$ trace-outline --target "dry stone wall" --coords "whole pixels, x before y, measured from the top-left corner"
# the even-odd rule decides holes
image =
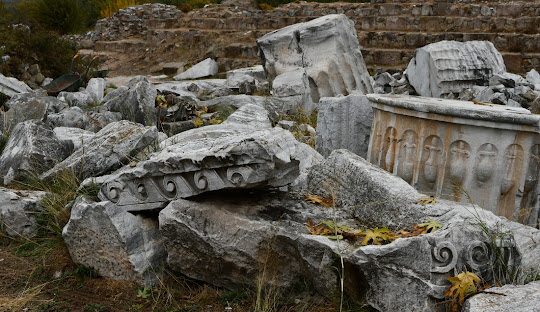
[[[509,71],[523,73],[534,68],[538,70],[540,66],[540,2],[532,0],[509,1],[447,0],[416,1],[392,0],[374,0],[369,3],[318,3],[296,2],[284,5],[272,10],[259,10],[249,7],[214,5],[185,14],[171,6],[149,4],[122,10],[108,19],[99,21],[92,36],[94,51],[87,50],[82,53],[100,53],[114,59],[119,52],[132,54],[141,62],[159,62],[172,57],[195,63],[209,57],[217,58],[221,71],[238,67],[258,64],[256,39],[270,31],[330,14],[344,14],[355,22],[362,53],[369,68],[405,68],[417,48],[442,40],[470,41],[475,40],[488,40],[501,52]],[[131,58],[125,65],[126,69],[134,70]],[[118,69],[122,71],[122,63]]]

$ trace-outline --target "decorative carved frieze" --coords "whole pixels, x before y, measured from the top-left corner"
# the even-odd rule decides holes
[[[469,102],[397,95],[378,95],[372,94],[368,96],[374,110],[373,128],[368,154],[368,161],[390,172],[401,177],[421,192],[457,201],[468,202],[470,197],[474,203],[499,215],[528,224],[537,225],[540,211],[539,204],[540,190],[538,180],[540,165],[540,116],[532,114],[527,110],[494,105],[490,106],[477,105]]]

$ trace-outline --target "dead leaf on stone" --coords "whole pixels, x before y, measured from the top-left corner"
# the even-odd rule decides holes
[[[472,99],[473,104],[480,105],[488,106],[492,106],[492,104],[480,102],[473,100]]]
[[[308,194],[306,195],[305,196],[305,200],[312,203],[317,204],[323,205],[329,207],[331,206],[331,202],[328,201],[324,199],[320,196],[317,196]]]
[[[466,271],[461,273],[456,277],[448,277],[448,281],[454,283],[444,294],[445,297],[451,297],[453,302],[452,309],[454,311],[458,311],[459,306],[462,306],[466,295],[477,291],[477,285],[480,281],[480,278],[475,274],[471,272]]]
[[[421,197],[423,198],[419,198],[416,202],[417,204],[421,204],[423,206],[430,204],[434,204],[436,203],[435,198],[431,197]]]

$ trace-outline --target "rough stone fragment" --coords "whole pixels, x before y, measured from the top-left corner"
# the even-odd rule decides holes
[[[538,272],[538,260],[540,245],[530,243],[540,236],[538,229],[508,221],[478,207],[469,206],[437,198],[435,203],[423,205],[417,200],[425,197],[408,184],[346,150],[336,150],[322,163],[311,168],[308,177],[308,194],[319,195],[327,198],[331,194],[337,203],[338,210],[353,210],[357,222],[369,228],[387,226],[394,230],[410,228],[414,224],[432,219],[440,223],[443,227],[431,233],[409,238],[401,238],[387,245],[360,247],[349,260],[356,264],[356,269],[362,272],[368,287],[366,299],[371,306],[380,311],[432,311],[436,303],[443,299],[443,295],[450,285],[447,278],[461,272],[465,265],[490,284],[496,281],[493,272],[501,268],[494,260],[493,248],[486,232],[498,238],[497,245],[505,258],[510,269],[521,269],[527,272]],[[401,292],[389,292],[384,290],[397,287]]]
[[[63,161],[59,163],[53,168],[43,174],[40,179],[47,179],[52,177],[63,170],[67,170],[76,174],[79,178],[84,179],[90,177],[103,175],[117,169],[123,165],[129,163],[130,157],[135,155],[151,143],[157,138],[157,129],[154,127],[145,127],[139,124],[123,120],[118,122],[111,123],[95,134],[95,138],[83,143],[85,144]]]
[[[493,75],[489,80],[489,85],[492,86],[500,85],[501,84],[505,86],[503,87],[509,88],[513,88],[521,84],[527,83],[526,82],[526,80],[522,77],[520,75],[508,73],[504,72],[506,73],[497,74]]]
[[[285,290],[305,282],[310,283],[317,290],[324,294],[332,293],[337,290],[337,271],[332,267],[336,258],[335,241],[306,234],[304,224],[305,220],[326,219],[332,218],[332,211],[295,200],[287,199],[285,194],[241,194],[222,194],[193,201],[179,199],[172,202],[160,212],[159,219],[160,229],[164,237],[164,244],[169,252],[168,263],[171,268],[193,278],[230,289],[241,287],[255,287],[259,280],[264,285],[271,283]],[[341,244],[343,254],[351,254],[351,248]],[[346,279],[346,284],[354,284],[354,274]],[[266,268],[267,279],[260,279]]]
[[[531,84],[533,85],[537,85],[540,84],[540,74],[534,69],[530,70],[532,71],[527,72],[526,76],[526,80]]]
[[[441,41],[417,49],[407,68],[407,75],[410,83],[419,95],[423,96],[438,97],[443,97],[449,94],[458,93],[465,88],[469,88],[475,85],[487,85],[491,77],[496,74],[500,74],[506,72],[506,70],[502,56],[495,48],[491,42],[485,41],[469,41],[465,42],[449,41]]]
[[[127,120],[140,123],[148,126],[157,124],[157,112],[155,106],[155,99],[157,95],[157,89],[144,77],[140,76],[129,81],[127,87],[121,87],[110,93],[103,99],[104,104],[103,107],[113,112],[117,112],[121,113],[124,120]]]
[[[17,94],[22,93],[31,92],[32,90],[29,86],[13,77],[5,77],[4,75],[0,74],[0,93],[4,94],[10,98]]]
[[[4,131],[9,133],[18,123],[28,120],[39,120],[43,121],[47,120],[47,112],[48,102],[47,97],[37,92],[28,92],[14,95],[5,105],[9,110],[5,113],[4,120]]]
[[[305,71],[302,67],[298,69],[289,71],[275,77],[272,86],[272,90],[271,92],[272,96],[278,99],[283,99],[288,105],[284,110],[292,113],[297,111],[300,107],[305,112],[310,113],[317,106],[310,97],[310,89],[308,79]]]
[[[194,79],[217,75],[218,71],[218,66],[216,62],[210,58],[208,58],[189,68],[189,69],[182,73],[173,77],[176,80],[181,80]]]
[[[419,196],[417,192],[401,178],[391,175],[382,169],[371,164],[361,157],[346,150],[334,150],[325,161],[313,166],[309,171],[307,181],[309,194],[319,194],[328,199],[331,193],[337,194],[334,198],[339,206],[357,207],[358,212],[365,214],[371,224],[385,225],[398,227],[412,225],[424,215],[418,211],[411,211],[410,213],[403,208],[413,204]]]
[[[94,138],[96,134],[90,131],[84,130],[79,128],[65,127],[57,127],[53,129],[55,134],[60,141],[67,141],[73,146],[73,150],[76,150],[83,146],[85,142],[87,142]]]
[[[34,191],[27,191],[13,190],[5,188],[0,188],[0,233],[6,233],[10,236],[30,237],[37,234],[38,226],[35,219],[35,215],[42,210],[41,199],[48,194],[46,192]]]
[[[104,92],[106,85],[105,79],[101,78],[91,78],[88,82],[86,89],[86,91],[90,96],[93,104],[96,105],[100,104],[102,101],[104,96]]]
[[[227,78],[226,85],[233,88],[238,88],[245,81],[250,78],[259,84],[263,84],[266,80],[266,75],[264,69],[262,65],[259,65],[251,67],[232,70],[227,72],[226,76]]]
[[[90,198],[82,196],[77,199],[71,210],[71,218],[63,230],[62,236],[74,262],[94,269],[99,275],[119,280],[130,280],[149,286],[157,282],[167,255],[162,242],[162,238],[158,228],[158,223],[155,218],[139,215],[134,215],[118,209],[112,204],[108,202],[93,202]]]
[[[349,95],[345,97],[327,98],[321,98],[318,106],[319,108],[317,122],[316,150],[322,155],[326,157],[334,150],[339,149],[347,149],[366,159],[367,155],[373,117],[373,113],[368,99],[363,95]]]
[[[268,111],[270,120],[277,123],[282,114],[289,110],[292,105],[288,101],[288,99],[279,99],[274,97],[239,95],[230,95],[228,96],[220,97],[210,100],[200,102],[200,105],[208,107],[218,111],[224,111],[232,113],[238,108],[248,104],[252,104],[260,106]]]
[[[283,73],[296,70],[304,67],[308,81],[303,90],[309,90],[310,102],[317,103],[320,97],[331,97],[340,94],[347,95],[354,92],[367,94],[373,92],[373,81],[366,68],[359,46],[354,23],[342,14],[324,16],[308,22],[292,25],[276,31],[271,32],[258,39],[259,56],[267,74],[267,78],[272,85],[275,78]]]
[[[94,104],[93,100],[89,93],[85,91],[81,91],[77,92],[60,92],[57,98],[65,102],[71,107],[78,107],[82,109],[85,109]]]
[[[505,312],[509,311],[516,312],[532,312],[540,310],[538,304],[540,301],[540,282],[536,281],[525,285],[505,285],[501,287],[496,287],[487,289],[487,293],[481,293],[470,298],[466,301],[462,309],[463,312]]]
[[[65,144],[58,140],[51,127],[41,121],[35,120],[30,120],[17,124],[12,132],[0,157],[0,175],[4,180],[4,184],[10,184],[14,179],[18,179],[27,175],[37,175],[50,168],[67,157],[72,147]]]

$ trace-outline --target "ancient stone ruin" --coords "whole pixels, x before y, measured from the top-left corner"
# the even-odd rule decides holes
[[[6,188],[31,176],[44,184],[67,172],[80,180],[80,194],[64,210],[71,215],[61,234],[73,261],[96,271],[101,276],[151,286],[160,280],[164,268],[213,285],[230,289],[241,287],[256,288],[262,268],[272,270],[271,284],[290,294],[305,284],[321,295],[344,292],[352,301],[366,303],[378,311],[443,311],[449,280],[467,269],[492,286],[512,279],[501,275],[503,267],[521,274],[523,284],[540,271],[540,182],[540,115],[532,113],[540,106],[540,74],[531,68],[525,76],[507,72],[510,52],[496,50],[504,43],[442,41],[456,37],[458,24],[469,30],[500,19],[507,24],[499,36],[512,41],[509,31],[537,29],[539,4],[527,2],[519,16],[515,3],[436,2],[422,4],[376,1],[364,4],[319,4],[296,2],[269,12],[218,5],[185,14],[168,5],[145,5],[129,8],[99,22],[87,45],[98,51],[137,49],[162,39],[165,46],[174,46],[176,38],[188,46],[207,38],[206,44],[223,39],[207,28],[230,30],[229,38],[238,38],[241,29],[245,46],[234,46],[234,39],[221,50],[191,51],[194,66],[183,72],[183,61],[162,60],[171,80],[136,76],[111,89],[105,80],[94,80],[78,92],[61,92],[56,98],[40,91],[28,92],[21,82],[0,78],[9,99],[0,119],[6,145],[0,156],[0,174]],[[36,216],[45,209],[46,193],[2,188],[0,192],[0,230],[11,236],[38,236]],[[380,70],[371,75],[365,62],[372,65],[380,52],[369,46],[376,40],[396,41],[403,37],[411,49],[400,52],[399,63],[408,70]],[[537,308],[538,283],[500,288],[511,298],[524,291],[534,299],[520,298],[523,309]],[[300,110],[318,113],[317,127],[282,118]],[[330,222],[342,229],[323,236],[310,230],[310,222],[317,227]],[[485,298],[468,299],[463,308],[480,312]],[[383,230],[388,239],[362,241],[368,231]],[[535,57],[520,56],[520,69],[537,66]],[[420,35],[428,27],[455,31],[445,34]],[[433,229],[414,235],[407,231],[427,222]],[[235,63],[227,55],[236,47],[246,58]],[[254,58],[260,65],[243,69],[236,65],[248,65]],[[504,306],[511,306],[511,300],[502,297]],[[399,43],[387,42],[397,50]],[[446,9],[449,18],[440,18]],[[248,12],[252,23],[245,23]]]

